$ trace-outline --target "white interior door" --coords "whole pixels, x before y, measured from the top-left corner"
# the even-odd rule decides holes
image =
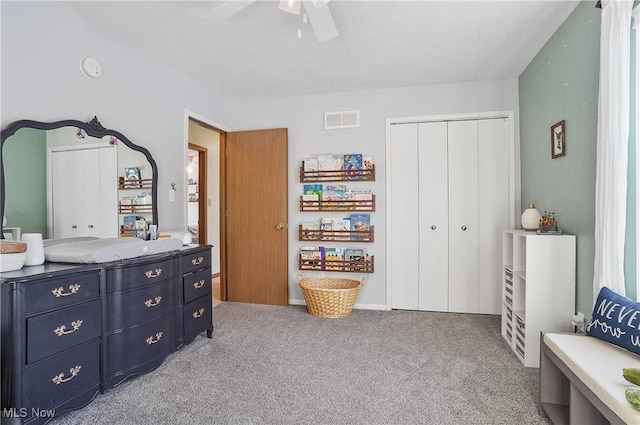
[[[418,123],[418,176],[419,220],[418,224],[419,232],[419,309],[431,311],[448,311],[449,296],[448,291],[449,271],[448,260],[449,216],[447,181],[447,137],[448,131],[446,122]]]
[[[51,163],[52,187],[56,187],[52,194],[53,208],[52,216],[53,222],[53,238],[66,238],[79,236],[82,225],[83,209],[82,196],[83,178],[82,155],[81,151],[62,151],[51,153]]]
[[[416,123],[394,125],[390,127],[392,144],[388,165],[394,176],[387,190],[388,196],[387,200],[391,206],[388,219],[394,230],[389,237],[390,250],[388,259],[392,277],[391,296],[391,306],[395,309],[405,309],[414,310],[418,309],[419,289],[419,245],[418,230],[419,222],[418,183],[418,128]]]
[[[448,137],[449,215],[449,312],[478,313],[478,273],[479,269],[478,236],[479,221],[478,214],[478,125],[477,121],[457,121],[448,123],[449,132]]]

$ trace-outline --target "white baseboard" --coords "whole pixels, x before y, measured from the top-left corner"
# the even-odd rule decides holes
[[[385,304],[381,305],[377,304],[365,304],[357,303],[354,305],[354,309],[371,310],[388,310],[387,306]],[[304,300],[294,299],[289,299],[288,301],[289,305],[306,305],[306,302]]]

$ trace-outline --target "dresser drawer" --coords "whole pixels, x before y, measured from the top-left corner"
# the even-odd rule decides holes
[[[100,344],[98,340],[59,355],[55,356],[48,360],[24,369],[24,406],[30,413],[32,409],[52,409],[62,402],[92,387],[98,387],[100,383]]]
[[[211,249],[205,249],[195,252],[186,254],[182,256],[182,273],[185,274],[190,273],[197,270],[211,267]]]
[[[26,348],[28,365],[53,354],[86,342],[101,335],[101,304],[99,299],[58,310],[53,312],[30,317],[26,319],[27,344]]]
[[[212,328],[212,298],[209,296],[205,296],[183,306],[184,343],[189,343],[200,333]]]
[[[108,295],[108,327],[109,331],[125,328],[151,321],[160,317],[174,309],[175,307],[176,277],[149,287],[125,292],[112,293]]]
[[[183,281],[184,303],[188,303],[201,296],[208,295],[211,297],[212,291],[212,282],[211,269],[207,268],[197,272],[188,274],[183,277]]]
[[[121,291],[143,286],[154,284],[171,278],[176,275],[176,260],[172,258],[162,261],[150,262],[128,267],[118,267],[107,271],[107,291],[112,292]]]
[[[173,350],[175,341],[175,319],[174,314],[170,313],[155,321],[121,332],[110,335],[107,339],[107,355],[108,363],[107,378],[111,378],[116,374],[124,373],[158,357],[167,355]]]
[[[51,309],[57,308],[91,299],[98,298],[100,293],[100,270],[65,276],[55,277],[49,277],[23,284],[25,296],[25,310],[26,314]]]

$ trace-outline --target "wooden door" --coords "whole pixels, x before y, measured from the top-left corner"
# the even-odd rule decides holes
[[[223,145],[225,158],[223,162],[223,206],[225,214],[223,221],[223,238],[224,248],[222,277],[227,301],[279,305],[288,305],[288,190],[287,129],[273,129],[227,133]]]
[[[478,229],[479,225],[478,212],[478,125],[477,121],[455,121],[448,124],[449,133],[448,138],[449,217],[449,312],[455,312],[478,313]]]
[[[419,310],[447,312],[449,309],[449,263],[448,259],[449,217],[447,179],[448,181],[447,150],[448,127],[446,122],[418,123],[419,151],[418,155],[419,169],[418,173],[419,189],[419,254],[420,258],[419,267]]]

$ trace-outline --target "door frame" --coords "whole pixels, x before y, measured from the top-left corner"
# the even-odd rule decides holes
[[[219,133],[219,197],[218,201],[219,207],[220,264],[220,301],[227,301],[226,268],[226,213],[226,184],[225,177],[226,163],[224,154],[226,150],[226,134],[233,130],[229,127],[225,126],[203,116],[189,110],[185,110],[184,121],[184,140],[183,159],[182,163],[186,164],[188,159],[189,139],[189,121],[192,120],[200,122],[215,131]],[[185,166],[184,176],[185,193],[187,193],[187,183],[188,179]],[[187,213],[187,204],[185,201],[184,208],[184,217],[186,223]]]
[[[514,228],[517,218],[516,206],[521,204],[520,167],[520,162],[515,160],[519,157],[519,137],[516,143],[515,122],[514,118],[515,114],[513,110],[493,111],[452,114],[417,116],[387,118],[385,125],[386,130],[385,167],[386,180],[385,184],[386,188],[391,187],[393,172],[390,160],[392,153],[391,126],[397,124],[420,123],[450,121],[492,119],[505,118],[508,123],[509,193],[508,199],[509,207],[509,228]],[[390,244],[386,243],[386,309],[391,310],[392,303],[391,284],[392,277],[391,262],[392,254]],[[391,212],[391,203],[386,201],[386,240],[390,241],[393,230],[393,218]]]
[[[206,196],[208,193],[208,161],[207,148],[193,143],[188,143],[188,150],[192,150],[198,153],[198,206],[198,244],[208,244],[208,233],[207,210],[206,206],[208,197]]]

